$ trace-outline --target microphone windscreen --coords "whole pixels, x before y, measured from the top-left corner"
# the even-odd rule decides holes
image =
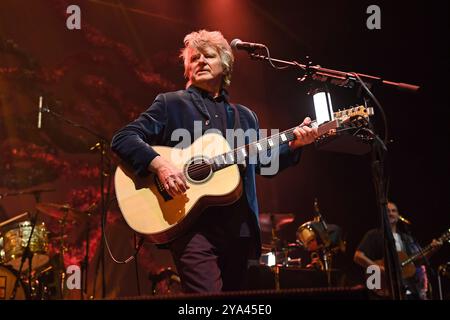
[[[230,44],[230,46],[234,49],[236,49],[238,44],[238,43],[243,42],[239,39],[233,39]]]

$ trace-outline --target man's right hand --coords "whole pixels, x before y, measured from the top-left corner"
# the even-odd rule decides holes
[[[167,192],[173,197],[180,195],[186,192],[189,187],[183,172],[171,164],[171,163],[160,156],[156,156],[149,164],[148,170],[156,174],[157,174],[158,178],[163,185]]]

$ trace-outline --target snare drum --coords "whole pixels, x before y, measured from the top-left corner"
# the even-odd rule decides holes
[[[308,221],[300,226],[297,231],[297,239],[298,243],[304,247],[308,251],[315,251],[329,245],[329,238],[327,233],[324,229],[322,224],[320,222],[312,221]]]
[[[14,269],[19,270],[22,256],[26,247],[32,229],[32,225],[30,221],[23,221],[15,224],[6,231],[2,232],[0,235],[2,245],[0,248],[2,259],[4,264],[12,266]],[[44,223],[39,223],[35,226],[30,243],[30,251],[33,255],[32,260],[32,270],[43,266],[47,264],[49,260],[48,251],[48,233],[45,227]],[[23,264],[22,271],[28,270],[29,264],[28,260]]]
[[[0,300],[10,300],[17,277],[14,272],[14,271],[4,266],[0,266]],[[20,279],[19,279],[14,300],[25,300],[27,297],[22,283]]]

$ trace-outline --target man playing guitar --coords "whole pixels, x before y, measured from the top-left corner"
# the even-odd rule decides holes
[[[395,242],[396,251],[398,252],[400,262],[404,261],[413,255],[418,255],[418,259],[414,264],[412,262],[402,267],[402,279],[405,290],[405,295],[407,299],[427,299],[428,283],[428,279],[425,265],[427,264],[425,260],[427,255],[429,255],[442,245],[442,241],[434,239],[431,243],[425,255],[419,255],[423,250],[420,246],[408,232],[400,232],[398,225],[399,219],[406,220],[400,216],[396,204],[388,201],[387,208],[388,217]],[[371,265],[378,265],[384,279],[383,250],[383,242],[382,231],[378,229],[372,229],[367,232],[360,243],[354,255],[354,262],[365,268]],[[386,298],[389,294],[382,282],[382,290],[374,290],[377,296]]]

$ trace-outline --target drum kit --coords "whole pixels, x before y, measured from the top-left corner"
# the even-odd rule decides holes
[[[67,249],[65,242],[67,238],[66,225],[87,223],[91,216],[91,212],[77,210],[67,205],[48,203],[37,203],[36,208],[36,214],[33,215],[27,212],[18,215],[8,220],[0,222],[0,300],[17,300],[30,299],[35,300],[62,299],[64,295],[64,281],[65,277],[64,258],[64,253]],[[59,234],[55,235],[49,232],[45,223],[38,218],[42,215],[58,220],[59,226]],[[59,254],[51,250],[52,246],[59,249]]]
[[[331,286],[331,272],[337,270],[333,268],[333,257],[340,252],[344,252],[346,244],[342,237],[342,233],[339,226],[331,224],[326,224],[324,220],[317,209],[313,220],[305,222],[296,228],[295,237],[295,242],[290,243],[279,238],[278,234],[285,226],[291,226],[294,222],[294,214],[276,213],[260,214],[260,223],[263,234],[262,239],[263,243],[262,248],[263,252],[260,259],[260,265],[269,267],[274,271],[276,289],[279,289],[279,275],[280,269],[299,270],[314,270],[326,272],[328,285]],[[310,255],[310,263],[305,264],[302,258],[297,258],[293,257],[293,252],[303,251]],[[270,231],[270,237],[264,237],[264,232]]]

